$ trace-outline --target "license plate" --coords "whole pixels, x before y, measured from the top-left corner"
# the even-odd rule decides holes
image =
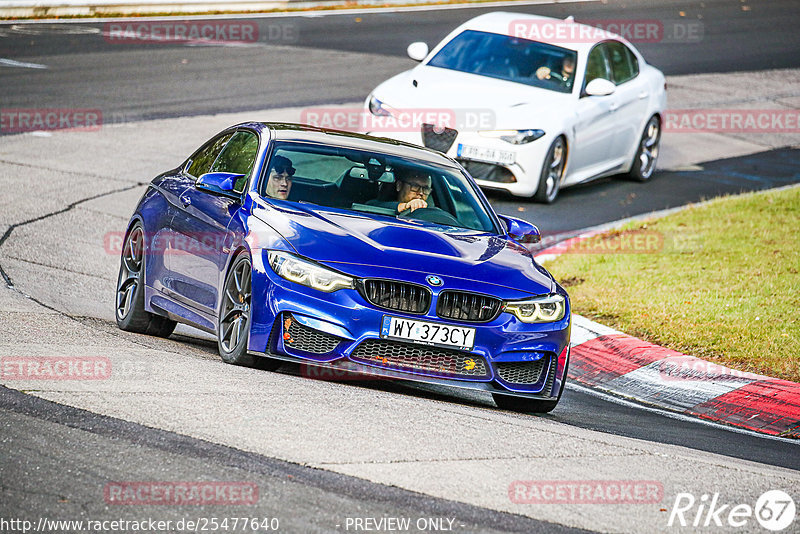
[[[471,350],[474,345],[475,329],[473,328],[421,321],[407,319],[388,316],[384,316],[382,322],[381,337],[387,339],[410,341],[422,344],[467,350]]]
[[[490,148],[459,144],[457,151],[457,156],[478,161],[508,165],[513,164],[515,160],[515,152],[505,151]]]

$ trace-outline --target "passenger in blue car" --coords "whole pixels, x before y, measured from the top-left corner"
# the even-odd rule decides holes
[[[432,190],[430,176],[421,170],[415,169],[405,169],[399,168],[395,170],[395,185],[397,193],[397,200],[393,201],[369,200],[367,204],[393,209],[396,213],[413,212],[414,210],[428,207],[427,199]]]
[[[277,155],[273,159],[273,164],[268,177],[268,182],[266,186],[265,193],[268,197],[278,199],[285,200],[288,198],[292,184],[292,178],[295,172],[291,159]]]

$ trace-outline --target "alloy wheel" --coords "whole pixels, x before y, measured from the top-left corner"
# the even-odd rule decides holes
[[[124,246],[121,258],[121,267],[118,282],[116,305],[117,317],[121,320],[128,316],[132,308],[134,296],[139,286],[142,274],[144,239],[142,228],[137,226],[130,232]]]
[[[546,180],[546,194],[549,201],[557,194],[564,167],[564,145],[563,141],[560,137],[554,144],[550,153],[550,157],[547,163]]]
[[[653,173],[655,168],[659,150],[660,128],[660,124],[657,117],[652,117],[649,121],[641,140],[639,161],[640,167],[640,174],[644,179],[648,179]]]
[[[234,266],[228,276],[225,284],[219,324],[220,342],[222,349],[229,353],[234,351],[242,339],[247,336],[249,323],[251,296],[251,265],[248,258],[243,257]]]

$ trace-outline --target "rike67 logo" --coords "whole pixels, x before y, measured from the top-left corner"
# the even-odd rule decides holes
[[[754,507],[746,503],[737,504],[724,502],[719,493],[704,494],[698,499],[690,493],[681,493],[677,495],[668,520],[668,527],[691,527],[693,532],[699,527],[748,527],[748,531],[754,528],[753,517],[764,528],[771,531],[782,531],[795,523],[796,507],[793,498],[782,490],[768,490],[756,500]]]

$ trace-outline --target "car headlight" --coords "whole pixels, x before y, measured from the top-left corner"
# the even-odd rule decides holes
[[[566,308],[564,296],[559,295],[552,295],[545,297],[541,297],[517,301],[509,301],[505,303],[504,311],[513,314],[521,321],[527,323],[535,323],[554,322],[560,320],[564,317]]]
[[[483,137],[498,138],[509,143],[517,145],[530,143],[542,137],[546,134],[543,130],[535,129],[528,129],[526,130],[501,130],[481,131],[477,132]]]
[[[372,94],[369,101],[369,110],[373,115],[380,116],[390,116],[391,114],[385,105]]]
[[[331,292],[341,289],[354,287],[354,280],[350,277],[324,267],[320,265],[288,253],[276,251],[268,251],[269,263],[274,272],[283,278],[290,281],[325,292]]]

